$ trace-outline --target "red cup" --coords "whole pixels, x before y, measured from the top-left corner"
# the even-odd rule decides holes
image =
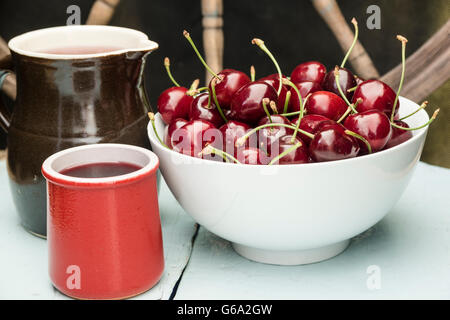
[[[73,148],[54,154],[45,161],[42,168],[43,174],[47,180],[47,218],[50,278],[54,286],[65,295],[79,299],[122,299],[138,295],[152,288],[161,278],[164,267],[162,237],[157,194],[157,173],[159,161],[156,155],[148,150],[134,146],[115,144],[100,144]],[[102,163],[126,163],[142,168],[124,175],[98,178],[80,178],[63,174],[67,169]]]

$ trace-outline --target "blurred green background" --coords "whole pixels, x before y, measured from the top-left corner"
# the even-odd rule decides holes
[[[246,1],[224,0],[225,39],[224,66],[247,71],[252,64],[256,65],[258,77],[273,73],[273,66],[263,54],[250,45],[250,40],[255,37],[264,39],[287,74],[300,62],[317,59],[330,68],[342,61],[343,54],[334,36],[315,10],[310,1],[290,0],[277,1],[269,0],[258,0]],[[159,93],[170,86],[162,63],[164,56],[170,56],[172,63],[172,71],[179,82],[186,84],[197,78],[204,78],[204,71],[182,35],[182,30],[187,28],[201,49],[202,23],[200,0],[183,1],[179,0],[122,0],[110,24],[138,29],[148,34],[151,39],[160,43],[160,49],[149,57],[146,75],[150,101],[155,105]],[[450,0],[413,1],[409,0],[362,0],[358,1],[340,0],[339,5],[348,22],[355,16],[360,23],[360,39],[382,75],[401,62],[400,46],[394,35],[401,34],[409,38],[407,54],[411,54],[436,32],[450,17]],[[40,28],[66,24],[66,8],[75,3],[80,6],[84,23],[94,0],[41,0],[37,1],[21,0],[0,0],[0,35],[7,40],[24,32]],[[429,102],[428,113],[440,106],[441,112],[437,120],[431,125],[422,160],[429,163],[450,168],[450,104],[450,80],[428,97]],[[376,4],[381,8],[381,30],[368,30],[365,26],[367,6]],[[6,147],[6,135],[0,131],[0,148]]]

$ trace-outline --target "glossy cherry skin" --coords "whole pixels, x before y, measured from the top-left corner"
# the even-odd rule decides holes
[[[189,120],[205,120],[211,122],[214,126],[219,127],[224,124],[224,122],[215,104],[211,101],[210,107],[208,106],[209,98],[209,94],[203,93],[194,98],[192,103],[189,114]]]
[[[266,155],[265,155],[263,151],[257,148],[249,147],[245,147],[238,150],[237,157],[236,157],[239,162],[243,164],[258,165],[266,165],[270,163],[270,158]]]
[[[159,97],[157,103],[158,110],[161,115],[163,120],[166,124],[170,124],[173,120],[179,118],[188,119],[191,104],[194,98],[186,94],[188,89],[181,87],[173,87],[164,91]]]
[[[203,156],[198,154],[209,144],[213,144],[216,140],[221,138],[220,131],[210,122],[203,120],[194,120],[190,121],[180,128],[176,129],[172,134],[171,139],[171,144],[174,151],[194,157],[205,158],[210,158],[210,156]]]
[[[267,76],[257,81],[262,81],[267,83],[274,87],[274,89],[278,92],[279,87],[280,79],[278,74],[274,74]],[[284,107],[287,93],[289,90],[288,86],[282,85],[281,91],[278,100],[278,104],[279,102],[280,106]]]
[[[346,134],[343,126],[339,124],[329,124],[323,126],[315,135],[309,146],[309,151],[311,156],[315,161],[319,162],[332,161],[353,158],[357,156],[360,150],[359,142],[353,137]]]
[[[335,94],[331,92],[325,91],[317,91],[312,94],[307,101],[305,106],[308,114],[316,114],[321,115],[335,121],[339,120],[344,114],[347,111],[348,107],[346,103],[342,98]]]
[[[357,105],[357,111],[362,112],[372,110],[377,110],[386,113],[390,118],[392,111],[393,105],[395,100],[396,94],[389,86],[381,81],[377,80],[368,80],[363,82],[359,85],[354,93],[352,101],[354,104],[358,98],[363,99],[361,103]],[[395,114],[397,114],[400,104],[398,100]]]
[[[264,128],[259,130],[257,134],[259,143],[258,147],[261,148],[271,155],[275,155],[279,154],[279,144],[278,140],[285,135],[292,134],[295,130],[284,127],[278,126],[276,127],[270,127]],[[271,115],[271,121],[267,116],[262,118],[258,123],[258,127],[266,124],[275,123],[281,124],[292,125],[290,121],[286,117],[279,115]]]
[[[392,127],[392,133],[391,137],[385,147],[385,149],[388,149],[398,145],[412,138],[413,136],[412,132],[407,130],[403,130],[395,127]],[[398,120],[394,121],[395,124],[405,128],[409,128],[408,124],[402,121]]]
[[[185,119],[179,118],[176,119],[171,121],[173,122],[168,126],[166,128],[165,138],[165,142],[168,147],[172,149],[171,137],[172,137],[174,131],[180,128],[189,122]]]
[[[372,148],[372,152],[376,152],[381,150],[385,147],[391,136],[392,132],[390,121],[386,114],[382,112],[373,110],[362,112],[355,114],[349,115],[343,124],[347,129],[360,135],[368,141]],[[364,142],[358,139],[362,153],[367,153],[367,148]]]
[[[305,103],[305,98],[310,94],[322,90],[322,88],[320,84],[316,82],[304,81],[306,82],[294,83],[294,84],[297,88],[299,91],[302,98],[303,103]],[[289,103],[289,112],[293,112],[300,111],[300,103],[297,92],[292,87],[290,88],[291,96]]]
[[[323,116],[319,115],[311,114],[312,115],[307,115],[302,118],[299,128],[304,131],[308,132],[312,134],[315,134],[319,128],[319,125],[323,122],[325,122],[329,124],[335,123],[335,122]],[[298,133],[301,138],[301,139],[305,144],[309,145],[312,139],[309,137],[301,133]],[[293,125],[296,126],[298,121],[298,117],[292,121]]]
[[[283,108],[278,103],[278,96],[276,91],[269,83],[257,81],[248,84],[241,88],[233,97],[231,104],[232,115],[233,119],[251,124],[257,123],[260,119],[266,115],[261,101],[266,98],[277,103],[277,109],[280,114]]]
[[[221,127],[219,129],[221,133],[223,141],[220,149],[236,157],[237,157],[238,150],[242,148],[249,147],[251,142],[255,141],[254,144],[256,147],[256,141],[252,137],[246,140],[245,144],[241,147],[236,147],[236,143],[238,139],[245,135],[252,128],[246,124],[233,120],[229,121]]]
[[[309,61],[311,62],[306,62],[299,65],[294,69],[291,75],[291,81],[294,83],[304,82],[306,81],[315,82],[321,84],[324,78],[327,71],[325,66],[319,62],[315,61]]]
[[[287,135],[279,138],[279,155],[288,150],[298,143],[302,143],[302,145],[293,151],[290,152],[285,156],[275,163],[281,165],[294,164],[299,164],[310,163],[311,161],[308,150],[307,146],[297,137],[295,138],[293,143],[291,142],[292,138],[292,135]],[[274,157],[274,154],[271,154],[272,158]]]
[[[355,76],[356,85],[358,85],[358,86],[365,81],[364,79],[357,76]]]
[[[225,69],[218,74],[219,79],[216,80],[215,88],[217,99],[219,104],[222,109],[229,109],[231,102],[232,98],[237,91],[245,85],[251,82],[250,78],[244,73],[240,71],[232,69]],[[212,92],[211,82],[209,85],[209,91]],[[210,80],[213,81],[214,79]]]
[[[348,100],[351,101],[354,92],[348,92],[348,90],[356,86],[357,84],[356,80],[353,74],[348,69],[344,68],[339,68],[339,83],[342,90],[345,94]],[[322,86],[324,90],[332,92],[339,96],[341,95],[337,87],[335,73],[334,75],[334,70],[327,73],[323,81]]]

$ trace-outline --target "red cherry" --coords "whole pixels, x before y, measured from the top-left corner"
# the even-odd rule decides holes
[[[360,150],[360,146],[356,138],[350,136],[345,133],[345,128],[339,124],[326,124],[315,135],[309,146],[309,150],[310,154],[315,161],[321,162],[339,160],[357,157]]]
[[[178,119],[173,120],[171,124],[166,128],[165,142],[168,147],[172,149],[171,138],[173,134],[174,131],[180,128],[185,125],[188,121],[184,119],[180,118],[176,118]]]
[[[238,150],[241,148],[248,147],[249,143],[252,139],[251,137],[245,141],[245,144],[241,147],[238,148],[235,146],[238,139],[245,135],[252,128],[246,124],[236,121],[230,120],[219,129],[222,135],[223,143],[221,149],[227,153],[237,157]]]
[[[297,66],[293,71],[291,75],[291,82],[296,83],[307,81],[314,82],[321,84],[324,78],[326,73],[326,69],[324,65],[319,62],[315,61],[311,61],[309,62],[303,63]]]
[[[276,90],[278,90],[279,86],[280,80],[279,74],[274,74],[267,76],[257,81],[262,81],[267,83],[271,85]],[[288,87],[284,85],[282,85],[282,87],[278,100],[279,105],[283,107],[283,109],[286,101],[287,92],[289,91]]]
[[[161,115],[163,120],[166,124],[170,124],[173,120],[179,118],[188,119],[190,107],[194,98],[186,94],[188,89],[181,87],[173,87],[166,90],[162,93],[158,99],[157,104],[158,110]]]
[[[257,148],[249,147],[245,147],[238,150],[237,157],[236,157],[239,162],[243,164],[258,165],[266,165],[270,163],[270,158],[265,155],[263,151]]]
[[[280,113],[282,108],[278,103],[278,96],[276,90],[270,85],[265,82],[256,81],[248,84],[241,88],[234,96],[231,103],[232,117],[239,121],[253,124],[266,115],[261,101],[266,98],[277,103],[277,108]]]
[[[215,90],[217,98],[219,104],[222,109],[229,109],[233,95],[242,87],[247,84],[251,81],[249,77],[243,72],[231,69],[226,69],[221,72],[217,74],[218,78],[216,79]],[[209,87],[210,92],[212,92],[212,87],[210,82]]]
[[[396,93],[386,84],[381,81],[377,80],[368,80],[363,82],[359,85],[354,93],[352,102],[355,103],[358,98],[362,98],[362,102],[357,106],[357,111],[362,112],[372,110],[377,110],[386,113],[390,118],[392,111],[393,105],[396,97]],[[397,114],[400,104],[398,100],[395,114]]]
[[[258,135],[259,147],[265,150],[268,154],[272,155],[276,155],[280,154],[279,147],[279,139],[284,136],[292,134],[294,130],[289,128],[275,126],[277,127],[269,127],[263,128],[258,131]],[[291,123],[286,117],[279,115],[271,115],[270,120],[267,116],[261,119],[258,123],[258,127],[266,124],[273,123],[291,125]]]
[[[354,76],[348,69],[344,68],[339,68],[339,83],[342,90],[345,95],[346,95],[347,99],[351,100],[354,92],[348,92],[348,90],[356,86],[357,84]],[[324,90],[332,92],[340,96],[340,93],[337,87],[335,74],[334,70],[327,73],[323,81],[322,86]]]
[[[364,79],[357,76],[355,76],[356,85],[358,85],[358,86],[365,81]]]
[[[220,127],[224,122],[214,102],[211,99],[211,103],[208,107],[209,98],[209,94],[205,93],[202,93],[195,98],[192,103],[189,114],[189,120],[205,120],[211,122],[215,127]]]
[[[297,87],[304,102],[305,98],[311,93],[312,93],[323,90],[319,83],[315,82],[305,81],[306,82],[295,83],[293,84]],[[289,112],[295,112],[300,111],[300,103],[297,92],[292,88],[290,88],[291,96],[289,103]]]
[[[307,147],[299,138],[295,138],[293,143],[292,140],[292,135],[287,135],[279,138],[279,153],[280,155],[290,149],[298,143],[302,143],[302,145],[289,153],[274,163],[274,164],[278,164],[282,165],[287,164],[300,164],[307,163],[311,162],[311,161]],[[272,153],[272,157],[274,156]]]
[[[372,149],[372,152],[376,152],[382,150],[390,139],[392,133],[390,121],[386,114],[382,112],[374,110],[362,112],[350,115],[345,119],[344,125],[347,129],[360,135],[368,141]],[[365,153],[367,152],[367,148],[363,141],[359,140],[361,150]]]
[[[385,149],[388,149],[398,145],[412,138],[413,136],[412,132],[407,130],[403,130],[395,127],[392,127],[392,133],[391,137],[385,147]],[[405,128],[409,128],[408,124],[402,121],[396,119],[395,124]]]
[[[215,142],[216,140],[221,139],[220,131],[210,122],[203,120],[194,120],[190,121],[180,128],[174,131],[171,138],[171,144],[174,151],[194,157],[204,157],[199,155],[206,146]]]
[[[304,131],[308,132],[312,134],[315,134],[319,128],[319,125],[323,122],[330,124],[335,123],[335,122],[323,116],[314,114],[310,114],[312,115],[307,115],[302,118],[299,128]],[[300,136],[302,141],[308,145],[309,145],[312,139],[311,138],[306,136],[299,132],[299,136]],[[298,117],[292,121],[293,125],[296,126],[298,121]]]
[[[344,114],[347,111],[348,107],[344,100],[340,97],[332,92],[324,91],[317,91],[312,94],[307,101],[305,106],[308,114],[316,114],[321,115],[335,121],[339,120]]]

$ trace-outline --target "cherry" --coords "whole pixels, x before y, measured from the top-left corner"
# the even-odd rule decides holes
[[[297,164],[310,163],[311,161],[307,147],[303,143],[299,138],[294,138],[294,141],[292,141],[293,137],[292,135],[285,135],[279,139],[279,154],[282,158],[274,158],[271,162],[271,164],[281,164],[279,165],[288,164]]]
[[[258,80],[258,81],[262,81],[267,83],[271,85],[276,91],[279,87],[279,84],[280,78],[278,74],[274,74],[267,76]],[[286,101],[287,95],[287,94],[289,90],[283,83],[282,87],[278,100],[278,102],[280,106],[284,106]],[[291,98],[292,100],[292,95]]]
[[[257,165],[267,165],[270,161],[270,159],[265,155],[263,151],[257,148],[249,147],[239,148],[236,159],[242,164]]]
[[[267,151],[267,153],[271,155],[275,154],[275,155],[279,154],[279,144],[278,140],[282,137],[287,135],[291,135],[294,131],[294,130],[286,127],[278,126],[276,127],[269,127],[263,128],[258,131],[258,135],[259,147],[260,147]],[[286,117],[279,115],[271,115],[270,118],[266,116],[261,119],[258,123],[258,127],[271,123],[277,123],[282,124],[291,125],[291,123]]]
[[[390,118],[396,97],[396,93],[388,85],[383,82],[379,80],[368,80],[361,83],[357,88],[354,93],[352,102],[354,103],[358,98],[362,98],[362,102],[357,106],[357,111],[362,112],[372,110],[377,110],[386,113]],[[395,115],[397,114],[400,105],[399,100],[396,107]]]
[[[189,114],[189,120],[206,120],[212,123],[215,127],[220,127],[224,122],[214,102],[210,100],[210,96],[206,93],[202,93],[195,98],[192,103]]]
[[[277,103],[278,112],[281,113],[281,108],[278,103],[278,96],[276,90],[266,82],[257,81],[248,84],[241,88],[234,96],[231,103],[232,118],[242,122],[253,124],[266,115],[261,101],[266,98]]]
[[[315,82],[319,84],[322,83],[326,73],[326,69],[324,65],[319,62],[315,61],[309,61],[311,62],[306,62],[299,65],[294,69],[291,75],[291,79],[290,79],[293,83],[306,82],[304,81]]]
[[[217,74],[217,77],[215,87],[217,98],[219,104],[222,109],[229,109],[233,95],[241,88],[246,84],[250,83],[250,78],[243,72],[231,69],[226,69],[221,72]],[[210,92],[212,92],[211,83],[209,85]]]
[[[354,92],[349,92],[348,90],[355,87],[357,85],[356,80],[354,76],[348,69],[344,68],[339,68],[339,83],[342,90],[348,99],[351,100]],[[340,95],[336,82],[336,77],[334,71],[329,71],[326,75],[323,81],[322,86],[324,90],[332,92],[338,95]]]
[[[360,77],[355,75],[354,78],[355,76],[356,85],[358,86],[365,81],[367,81]]]
[[[168,147],[172,149],[171,138],[173,134],[173,132],[188,123],[188,121],[184,119],[180,118],[176,118],[178,119],[173,120],[170,125],[166,127],[165,142],[166,143]]]
[[[392,127],[392,133],[391,137],[387,143],[384,149],[388,149],[398,145],[412,138],[413,136],[412,132],[410,131],[404,130],[394,127]],[[403,121],[397,120],[393,122],[395,123],[395,124],[404,128],[409,128],[409,125]]]
[[[219,129],[221,133],[223,139],[222,150],[236,157],[237,157],[237,153],[239,149],[235,147],[237,140],[246,134],[252,128],[244,123],[236,121],[230,120]],[[252,139],[251,137],[250,140],[246,140],[245,145],[239,148],[249,147],[249,143]]]
[[[171,144],[174,151],[194,157],[202,158],[203,156],[201,152],[207,145],[212,144],[218,139],[220,139],[220,131],[210,122],[203,120],[194,120],[187,123],[173,132],[171,138]]]
[[[321,115],[335,121],[339,120],[345,113],[347,111],[348,107],[346,103],[342,98],[335,94],[331,92],[325,91],[319,91],[312,93],[305,105],[308,114],[316,114]]]
[[[356,133],[366,139],[372,148],[372,152],[376,152],[382,150],[390,139],[392,132],[390,121],[385,113],[375,110],[368,111],[362,112],[355,114],[349,115],[343,124],[347,129]],[[367,146],[361,141],[359,141],[362,152],[367,153]]]
[[[157,104],[158,110],[161,115],[163,120],[166,124],[170,124],[173,120],[179,118],[188,119],[190,107],[194,98],[186,94],[188,89],[184,87],[173,87],[166,90],[162,93],[158,99]]]
[[[298,89],[303,100],[311,93],[312,93],[323,90],[319,83],[315,82],[307,81],[304,82],[294,83],[294,84],[297,88]],[[300,102],[298,96],[296,92],[293,88],[290,88],[291,96],[289,103],[289,112],[295,112],[300,111]]]
[[[314,114],[310,114],[303,117],[301,120],[299,128],[303,130],[312,134],[315,134],[320,127],[318,126],[323,122],[329,124],[331,124],[335,122],[323,116]],[[301,133],[299,133],[300,136],[302,141],[308,145],[309,145],[312,139]],[[298,117],[291,122],[295,125],[296,125],[298,121]]]
[[[309,146],[309,150],[310,154],[315,161],[321,162],[339,160],[357,157],[360,150],[360,147],[357,139],[345,133],[345,128],[339,124],[326,124],[316,133]]]

